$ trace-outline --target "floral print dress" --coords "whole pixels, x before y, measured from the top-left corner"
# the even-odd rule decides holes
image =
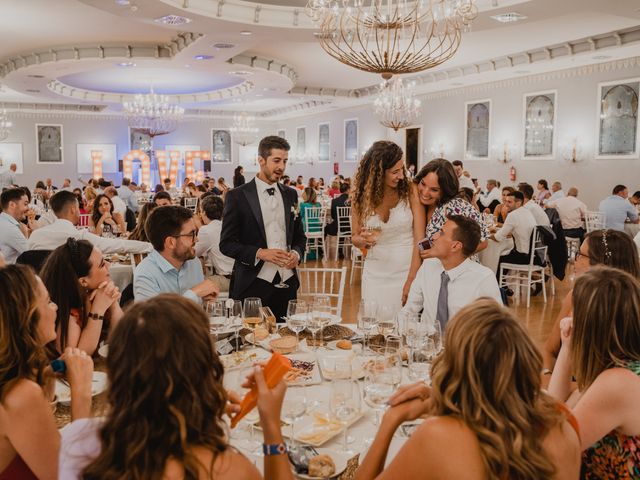
[[[593,480],[597,479],[604,480],[640,479],[640,435],[628,436],[614,430],[598,441],[591,447],[583,452],[581,478],[587,480]],[[640,360],[627,363],[627,368],[640,377]]]
[[[481,241],[485,241],[488,237],[488,229],[481,214],[468,202],[461,198],[454,198],[445,204],[437,207],[434,211],[426,230],[426,237],[431,241],[436,233],[440,232],[449,215],[460,215],[470,218],[478,223],[481,229]]]

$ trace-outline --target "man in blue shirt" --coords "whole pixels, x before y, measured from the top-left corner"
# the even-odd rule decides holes
[[[612,194],[600,202],[599,211],[605,213],[605,228],[624,231],[624,225],[627,218],[630,223],[639,223],[638,215],[634,206],[627,200],[628,196],[628,190],[626,186],[622,185],[616,185],[613,190]]]
[[[130,179],[125,177],[122,181],[121,187],[117,189],[118,195],[123,202],[125,202],[126,206],[130,209],[135,213],[138,211],[138,206],[137,197],[132,187],[132,183]]]
[[[162,293],[177,293],[196,302],[215,300],[219,290],[215,283],[205,278],[200,260],[195,257],[195,242],[198,231],[194,221],[192,212],[184,207],[176,206],[156,207],[150,215],[146,223],[145,231],[154,249],[136,268],[134,272],[134,295],[136,301],[147,299]]]
[[[3,192],[0,196],[0,203],[2,207],[2,213],[0,213],[0,250],[3,254],[7,263],[13,264],[19,255],[28,249],[27,244],[27,226],[19,222],[24,220],[26,214],[29,209],[29,202],[26,192],[21,188],[11,188]]]

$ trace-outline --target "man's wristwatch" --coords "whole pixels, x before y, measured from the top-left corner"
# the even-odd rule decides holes
[[[284,443],[280,443],[276,444],[263,444],[263,454],[266,456],[282,455],[288,453],[288,446]]]

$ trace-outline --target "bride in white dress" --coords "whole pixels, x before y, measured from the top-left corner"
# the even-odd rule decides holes
[[[424,209],[419,201],[416,188],[407,175],[405,168],[402,149],[391,141],[378,141],[368,150],[361,161],[355,176],[352,198],[352,241],[355,246],[366,252],[362,280],[362,299],[392,304],[404,304],[412,282],[421,264],[417,243],[423,239],[426,226],[426,218]]]

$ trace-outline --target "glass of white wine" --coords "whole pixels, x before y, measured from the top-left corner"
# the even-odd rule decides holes
[[[245,326],[253,331],[253,344],[256,340],[255,335],[256,328],[261,325],[263,321],[260,311],[262,307],[261,299],[256,297],[249,297],[244,300],[243,311],[244,319],[243,317],[243,322]]]
[[[288,328],[296,334],[297,345],[296,348],[299,352],[299,333],[304,330],[307,326],[309,311],[307,301],[295,299],[293,300],[289,300],[287,310],[287,316],[286,320]]]
[[[331,310],[331,302],[329,296],[315,296],[312,311],[312,316],[317,318],[318,322],[322,324],[321,334],[320,339],[320,343],[323,344],[323,331],[325,327],[330,325],[332,319]]]

